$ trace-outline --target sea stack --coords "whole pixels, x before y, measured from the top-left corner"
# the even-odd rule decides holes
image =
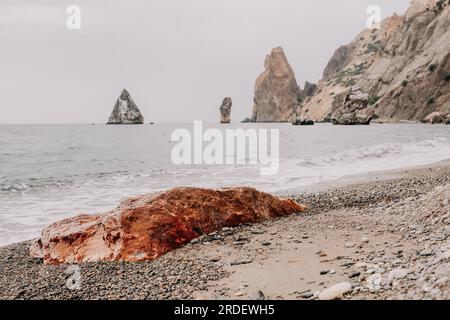
[[[130,93],[124,88],[122,92],[117,100],[113,110],[107,123],[108,124],[144,124],[144,119],[139,109],[131,97]]]
[[[300,90],[295,77],[293,70],[287,60],[285,53],[281,47],[273,48],[271,53],[266,57],[264,66],[265,70],[257,79],[255,84],[254,101],[254,105],[251,119],[255,122],[284,122],[291,121],[293,113],[297,108],[300,102]]]
[[[220,109],[220,113],[221,117],[220,122],[223,123],[227,124],[230,123],[231,120],[230,115],[231,115],[232,99],[229,97],[225,97],[221,105]]]

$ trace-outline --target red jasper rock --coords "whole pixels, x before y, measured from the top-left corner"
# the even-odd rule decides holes
[[[284,199],[250,188],[240,188],[215,190],[196,188],[176,188],[163,192],[130,198],[124,201],[115,209],[107,213],[92,215],[84,214],[57,222],[44,229],[40,238],[30,246],[30,256],[43,259],[44,263],[53,264],[95,261],[126,261],[133,262],[154,259],[204,234],[219,230],[224,227],[232,227],[245,223],[254,223],[303,211],[307,208],[290,199]]]

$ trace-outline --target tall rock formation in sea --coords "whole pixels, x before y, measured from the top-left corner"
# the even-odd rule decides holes
[[[131,97],[130,93],[124,88],[117,101],[107,123],[108,124],[144,124],[144,119],[139,109]]]
[[[232,99],[229,97],[225,97],[220,107],[220,115],[221,117],[220,122],[223,123],[227,124],[231,122],[231,115]]]
[[[257,79],[255,84],[254,99],[254,103],[251,120],[255,122],[286,122],[291,120],[294,112],[299,104],[301,92],[297,83],[293,70],[287,60],[285,53],[281,47],[273,48],[271,53],[266,57],[264,66],[265,70]]]
[[[450,113],[450,3],[446,0],[413,0],[404,16],[395,15],[382,21],[380,29],[365,29],[352,42],[337,49],[325,69],[315,94],[305,99],[300,108],[300,114],[317,121],[330,121],[333,113],[342,106],[343,98],[351,88],[356,85],[369,94],[369,106],[374,106],[374,120],[384,122],[397,122],[403,120],[421,121],[428,115],[434,112]]]

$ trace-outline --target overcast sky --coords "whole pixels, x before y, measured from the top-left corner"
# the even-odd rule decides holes
[[[350,41],[365,27],[367,18],[366,10],[369,5],[380,5],[383,18],[396,13],[403,14],[410,0],[166,0],[126,0],[121,1],[103,0],[0,0],[0,123],[102,123],[106,121],[122,88],[127,88],[144,115],[146,122],[190,122],[194,120],[219,121],[219,105],[225,95],[233,98],[232,121],[238,122],[251,113],[255,78],[263,71],[264,58],[273,47],[282,45],[302,87],[305,80],[318,81],[326,64],[337,47]],[[67,7],[73,3],[81,8],[81,30],[67,30]]]

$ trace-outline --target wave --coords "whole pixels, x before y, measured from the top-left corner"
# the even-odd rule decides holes
[[[449,154],[450,156],[450,148],[449,139],[445,137],[436,137],[432,139],[423,140],[412,143],[386,143],[368,147],[358,148],[343,152],[337,153],[334,155],[320,158],[315,161],[308,160],[304,160],[305,165],[306,164],[318,166],[323,165],[329,165],[335,163],[348,163],[373,160],[400,156],[404,156],[410,154],[417,154],[429,153],[439,149],[444,149],[448,148]]]
[[[270,191],[276,191],[288,187],[293,188],[313,183],[335,179],[345,175],[428,164],[450,158],[450,140],[446,137],[435,137],[435,138],[406,143],[386,143],[365,147],[358,147],[345,151],[314,158],[305,158],[281,159],[279,175],[271,177],[263,177],[258,175],[259,169],[253,166],[219,167],[159,169],[154,169],[142,172],[132,172],[125,170],[119,170],[111,172],[101,172],[55,177],[16,179],[9,179],[0,176],[0,194],[24,194],[32,191],[73,189],[84,190],[88,193],[93,192],[97,189],[127,189],[133,187],[140,190],[159,190],[180,185],[224,186],[232,184],[249,184]]]
[[[62,189],[74,186],[79,183],[83,184],[88,182],[106,178],[110,178],[120,176],[124,176],[128,173],[125,171],[115,171],[117,172],[107,173],[103,172],[92,174],[92,173],[80,175],[71,175],[66,177],[58,178],[49,177],[37,178],[13,179],[3,179],[0,183],[0,193],[22,193],[42,189],[54,189],[52,188]]]
[[[308,186],[316,183],[329,181],[341,178],[348,175],[361,174],[378,171],[393,170],[417,166],[427,165],[444,160],[450,159],[450,140],[445,137],[436,137],[431,139],[421,140],[410,143],[386,143],[368,147],[356,148],[350,150],[312,159],[291,159],[280,162],[280,173],[278,177],[277,185],[272,186],[269,191],[279,191],[292,190],[296,188]]]

